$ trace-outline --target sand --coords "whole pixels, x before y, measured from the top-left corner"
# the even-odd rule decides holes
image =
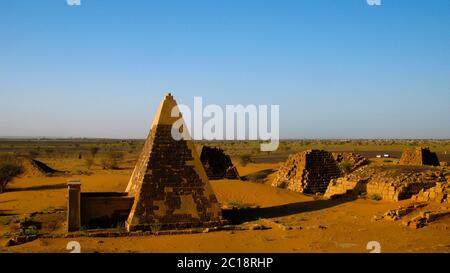
[[[222,231],[197,234],[109,238],[41,239],[13,247],[3,247],[6,238],[0,238],[0,252],[69,252],[66,248],[68,242],[75,240],[81,243],[81,252],[303,252],[370,252],[365,248],[370,241],[380,242],[382,252],[450,252],[450,219],[446,218],[430,224],[424,228],[416,230],[405,227],[399,222],[391,222],[383,220],[375,221],[374,216],[381,216],[387,211],[409,203],[409,200],[399,202],[377,201],[361,199],[350,201],[337,201],[315,200],[315,197],[271,187],[268,183],[257,183],[232,180],[220,180],[210,182],[220,202],[225,204],[236,201],[261,207],[258,217],[266,218],[266,220],[253,219],[254,215],[243,214],[243,219],[271,227],[266,230]],[[125,170],[95,173],[89,176],[31,177],[16,179],[11,185],[12,191],[0,194],[0,214],[20,215],[52,208],[62,208],[66,206],[66,180],[70,178],[81,178],[83,191],[124,191],[132,170]],[[245,167],[238,166],[239,172],[242,176],[258,171],[277,168],[278,164],[251,164]],[[6,231],[6,227],[0,224],[0,235]],[[286,230],[287,225],[294,229]]]

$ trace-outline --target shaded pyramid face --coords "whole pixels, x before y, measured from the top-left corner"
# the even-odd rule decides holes
[[[172,110],[177,108],[176,102],[169,93],[164,99],[160,106],[151,128],[150,132],[129,182],[127,189],[128,194],[136,198],[126,224],[128,230],[172,229],[207,226],[214,226],[221,223],[221,208],[212,189],[193,143],[185,130],[183,140],[177,140],[172,137],[172,130],[174,123],[181,121],[180,117],[171,117]]]

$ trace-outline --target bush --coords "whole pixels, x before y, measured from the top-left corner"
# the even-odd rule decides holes
[[[106,158],[103,158],[102,163],[103,168],[106,169],[119,169],[119,163],[123,158],[124,157],[123,153],[119,152],[109,152],[111,153],[107,154]]]
[[[34,159],[40,155],[40,152],[36,150],[32,150],[28,152],[29,157],[32,159]]]
[[[1,193],[5,190],[8,183],[15,177],[19,175],[23,172],[23,170],[22,166],[16,158],[9,156],[5,156],[1,158],[0,159],[0,193]]]
[[[350,173],[353,167],[353,164],[351,162],[347,161],[342,161],[339,165],[340,170],[344,173]]]
[[[241,201],[237,200],[233,200],[229,202],[228,201],[228,206],[234,209],[245,209],[249,208],[249,205],[246,204]]]
[[[258,172],[247,175],[245,178],[250,181],[255,182],[265,182],[263,181],[267,178],[268,174],[267,172],[261,171],[262,172]]]
[[[85,164],[88,170],[91,170],[92,166],[94,163],[94,162],[93,158],[86,158],[85,160]]]
[[[99,152],[100,148],[96,146],[92,147],[91,147],[90,151],[92,156],[95,157],[98,152]]]
[[[371,200],[380,201],[382,200],[382,197],[378,194],[372,194],[370,197]]]
[[[241,157],[240,155],[239,161],[241,166],[245,167],[246,166],[250,163],[252,162],[251,157],[250,155],[242,155]]]

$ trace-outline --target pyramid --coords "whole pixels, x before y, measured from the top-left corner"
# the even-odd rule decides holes
[[[130,231],[136,230],[175,229],[198,227],[210,227],[222,224],[221,208],[213,191],[199,157],[180,114],[179,117],[171,117],[172,109],[178,110],[177,103],[169,92],[161,103],[144,146],[129,182],[126,191],[129,196],[134,196],[134,203],[126,223],[126,228]],[[176,128],[180,125],[177,130],[184,136],[181,140],[175,140],[172,136],[172,128]]]
[[[225,153],[222,149],[218,148],[205,146],[200,146],[197,150],[204,168],[208,177],[210,180],[227,179],[241,179],[236,168],[233,164],[230,156]]]
[[[317,150],[313,149],[290,155],[287,161],[279,169],[276,177],[272,183],[274,187],[286,188],[293,191],[307,193],[324,193],[330,183],[331,179],[339,177],[341,173],[339,168],[331,153],[323,150]]]
[[[440,166],[440,163],[436,154],[436,153],[430,151],[429,148],[417,147],[419,148],[412,149],[408,149],[404,150],[400,159],[399,164],[404,165],[423,165]]]

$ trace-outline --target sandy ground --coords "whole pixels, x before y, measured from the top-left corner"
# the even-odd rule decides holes
[[[314,200],[315,198],[286,190],[274,188],[266,184],[228,180],[211,181],[220,203],[235,201],[260,206],[257,216],[243,212],[241,219],[260,223],[272,228],[267,230],[223,231],[197,234],[110,238],[42,239],[12,247],[3,247],[6,238],[0,238],[0,252],[67,252],[66,247],[68,242],[75,240],[81,243],[81,252],[268,252],[370,252],[366,248],[369,241],[376,241],[380,243],[382,252],[450,252],[450,219],[446,218],[430,224],[424,228],[416,230],[405,227],[399,222],[391,222],[383,220],[376,221],[373,217],[382,215],[388,210],[409,203],[409,201],[395,202],[374,201],[370,200],[340,201]],[[54,208],[66,207],[66,190],[65,181],[70,178],[81,178],[83,191],[124,191],[132,170],[123,170],[117,172],[101,173],[88,176],[19,178],[11,184],[12,191],[0,194],[0,214],[17,215]],[[250,164],[244,168],[239,166],[240,175],[245,175],[257,171],[277,168],[279,164]],[[282,225],[293,227],[292,231],[282,228]],[[0,235],[5,231],[5,227],[0,225]],[[264,218],[269,220],[258,220]]]

